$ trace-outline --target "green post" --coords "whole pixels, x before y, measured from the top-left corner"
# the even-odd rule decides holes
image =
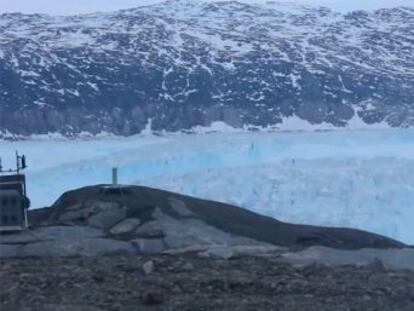
[[[113,167],[112,170],[112,184],[113,186],[117,186],[118,184],[118,169],[117,167]]]

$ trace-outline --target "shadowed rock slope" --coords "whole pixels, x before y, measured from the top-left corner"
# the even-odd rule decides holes
[[[358,230],[338,228],[327,228],[312,226],[287,224],[271,218],[257,214],[242,208],[222,203],[199,199],[170,192],[137,186],[131,186],[114,189],[103,186],[92,186],[65,193],[53,206],[52,209],[45,210],[43,217],[40,222],[50,225],[59,225],[68,223],[101,229],[114,236],[119,236],[123,239],[140,238],[140,228],[147,227],[152,227],[153,235],[143,231],[148,237],[159,237],[168,239],[169,223],[181,223],[189,228],[197,225],[199,232],[192,232],[194,239],[207,239],[208,234],[216,230],[230,236],[246,238],[274,245],[288,247],[304,247],[316,245],[345,249],[356,249],[369,247],[376,248],[388,248],[403,247],[402,243],[377,235]]]
[[[195,198],[161,190],[138,186],[122,186],[115,188],[105,185],[96,185],[70,191],[62,195],[52,207],[29,211],[31,229],[24,232],[0,235],[0,259],[10,258],[93,257],[104,255],[165,254],[176,255],[189,253],[204,257],[221,258],[228,259],[246,256],[279,258],[280,261],[302,266],[318,263],[329,265],[352,265],[357,266],[374,264],[379,261],[385,268],[395,270],[414,269],[414,250],[399,242],[385,237],[358,230],[339,228],[331,228],[283,223],[275,219],[257,214],[242,208],[222,203]]]

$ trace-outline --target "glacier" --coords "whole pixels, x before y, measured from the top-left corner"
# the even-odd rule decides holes
[[[14,152],[26,153],[29,166],[27,170],[28,190],[34,208],[49,206],[65,191],[90,184],[111,183],[111,167],[119,167],[119,180],[125,184],[131,183],[165,189],[204,198],[231,203],[288,222],[330,226],[351,227],[367,230],[414,244],[414,129],[390,129],[386,130],[354,130],[299,132],[255,132],[213,133],[192,135],[178,134],[154,135],[139,135],[131,137],[108,137],[76,139],[50,138],[0,142],[0,155],[6,168],[14,165]]]

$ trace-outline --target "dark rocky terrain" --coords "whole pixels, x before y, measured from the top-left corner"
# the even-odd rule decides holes
[[[66,192],[52,207],[30,211],[31,228],[21,233],[0,234],[0,310],[88,311],[105,310],[344,310],[414,310],[414,249],[394,240],[359,230],[287,224],[231,205],[194,198],[160,190],[136,186],[122,186],[114,188],[106,185],[98,185]]]
[[[373,265],[366,267],[345,266],[337,267],[326,267],[318,265],[296,268],[290,265],[281,263],[275,258],[240,257],[229,260],[206,258],[191,255],[169,256],[152,255],[129,257],[125,256],[90,258],[0,260],[0,309],[10,311],[38,310],[47,311],[104,311],[168,310],[187,311],[211,310],[326,311],[370,311],[412,311],[414,307],[414,272],[404,271],[387,271],[380,265]]]
[[[190,129],[197,125],[208,126],[215,121],[222,121],[234,127],[278,126],[285,117],[295,116],[314,124],[326,123],[336,127],[353,126],[354,117],[360,123],[372,124],[381,123],[395,127],[407,127],[413,125],[414,71],[414,8],[383,9],[373,12],[357,11],[346,14],[337,13],[325,8],[313,8],[270,2],[265,5],[247,5],[235,1],[211,3],[193,0],[169,0],[162,4],[114,12],[62,17],[42,15],[0,14],[0,136],[12,138],[51,132],[68,136],[106,132],[123,135],[140,133],[150,121],[153,130],[177,131]]]

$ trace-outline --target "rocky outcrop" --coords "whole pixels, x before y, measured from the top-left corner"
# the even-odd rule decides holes
[[[414,271],[414,248],[398,249],[378,249],[344,250],[333,249],[319,246],[314,246],[302,251],[293,253],[289,252],[285,253],[281,256],[281,261],[290,263],[296,266],[307,266],[315,264],[321,264],[331,266],[351,265],[356,266],[376,265],[384,269],[399,270],[410,270]]]
[[[164,253],[168,254],[193,253],[206,257],[230,258],[240,256],[278,256],[285,253],[304,249],[310,246],[323,246],[335,249],[349,250],[366,248],[385,249],[397,249],[405,247],[402,243],[381,236],[358,230],[287,224],[271,218],[259,215],[244,209],[226,204],[194,198],[160,190],[137,186],[122,186],[114,188],[110,186],[98,185],[67,192],[50,208],[30,211],[31,229],[21,233],[0,235],[0,258],[21,257],[51,257],[96,256],[113,254]]]
[[[356,117],[359,125],[381,123],[396,127],[405,127],[413,125],[414,72],[413,43],[414,12],[412,8],[396,8],[368,12],[360,11],[343,14],[324,8],[313,8],[272,3],[260,5],[249,5],[232,1],[211,2],[181,0],[109,13],[61,17],[42,15],[0,14],[0,135],[7,137],[25,136],[33,134],[61,133],[68,136],[106,132],[122,135],[139,134],[151,120],[152,129],[172,131],[187,130],[199,125],[208,126],[215,121],[221,121],[234,127],[280,125],[285,118],[294,116],[314,124],[326,123],[336,127],[352,124],[351,119]]]
[[[21,233],[0,234],[0,309],[13,311],[28,310],[146,310],[150,307],[155,310],[253,310],[325,310],[414,310],[414,250],[396,241],[361,231],[286,224],[231,205],[207,201],[159,190],[135,186],[113,188],[106,186],[91,186],[66,193],[50,208],[30,211],[32,228]]]

